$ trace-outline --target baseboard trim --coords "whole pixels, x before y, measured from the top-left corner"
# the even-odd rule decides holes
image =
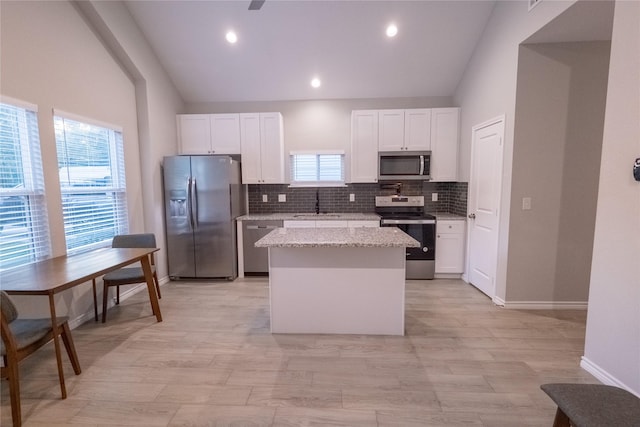
[[[588,307],[588,302],[578,301],[506,301],[496,297],[493,298],[494,303],[508,309],[518,309],[541,310],[586,310]]]
[[[83,324],[90,321],[94,321],[94,312],[92,305],[89,310],[81,315],[69,320],[69,325],[72,330]],[[130,287],[122,288],[120,295],[120,300],[122,301],[142,291],[146,291],[146,285],[143,283]],[[97,299],[99,322],[102,311],[102,299],[100,294]],[[170,281],[169,276],[164,276],[163,278],[159,278],[159,284],[161,287]],[[107,306],[107,310],[115,305],[113,298],[109,298]],[[97,286],[97,290],[100,290],[102,286],[101,282]]]
[[[624,383],[616,378],[598,365],[593,362],[586,357],[582,356],[580,364],[581,368],[588,372],[601,382],[604,384],[618,387],[628,391],[633,394],[640,399],[640,393],[638,393],[633,390]]]

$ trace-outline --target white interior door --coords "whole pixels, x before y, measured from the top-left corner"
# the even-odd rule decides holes
[[[491,298],[495,298],[495,290],[497,263],[499,211],[502,181],[503,148],[504,132],[504,116],[473,127],[472,134],[471,172],[469,188],[469,260],[468,281]]]

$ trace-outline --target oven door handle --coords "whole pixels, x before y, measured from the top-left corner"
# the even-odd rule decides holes
[[[391,225],[416,224],[435,224],[437,220],[429,219],[417,219],[413,220],[395,219],[382,219],[381,222],[382,225],[390,224]]]

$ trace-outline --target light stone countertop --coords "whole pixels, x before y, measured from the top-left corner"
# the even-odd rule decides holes
[[[361,228],[280,228],[273,231],[255,243],[255,247],[303,248],[310,247],[420,247],[420,243],[412,237],[395,227],[363,227]]]
[[[351,220],[353,221],[364,220],[380,221],[380,216],[374,213],[324,213],[319,214],[311,213],[273,213],[271,214],[248,214],[235,218],[239,221],[248,220],[329,220]]]
[[[436,220],[456,220],[465,221],[467,216],[463,216],[450,213],[430,213],[436,217]]]

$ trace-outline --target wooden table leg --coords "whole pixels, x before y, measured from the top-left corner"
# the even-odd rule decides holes
[[[65,385],[63,368],[62,364],[60,344],[59,338],[60,334],[59,327],[57,324],[57,317],[56,313],[55,306],[54,294],[49,294],[49,301],[54,345],[58,369],[59,378],[61,391],[62,399],[66,399],[67,395]]]
[[[98,317],[97,298],[96,283],[95,279],[96,278],[92,279],[93,294],[94,312],[94,318],[96,322],[98,321]]]
[[[152,272],[151,267],[149,256],[144,256],[141,260],[142,267],[145,277],[147,284],[148,291],[153,312],[156,317],[158,322],[162,322],[162,316],[160,310],[159,304]]]

